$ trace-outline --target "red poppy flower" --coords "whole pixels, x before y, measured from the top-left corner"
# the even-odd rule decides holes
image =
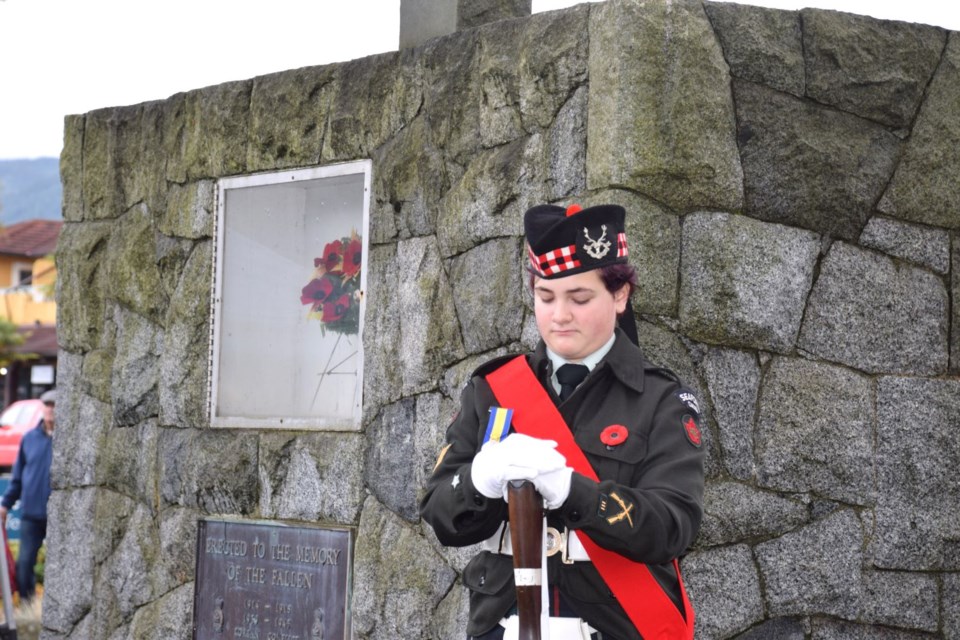
[[[318,320],[321,325],[321,331],[331,330],[340,334],[357,334],[359,325],[359,309],[363,294],[359,290],[359,277],[362,261],[362,238],[354,229],[349,235],[324,243],[323,254],[313,259],[314,270],[307,284],[301,291],[301,303],[309,306],[310,310],[306,315],[309,320]]]
[[[361,264],[362,244],[359,239],[353,238],[345,248],[343,254],[343,272],[345,277],[350,278],[357,274],[360,270]]]
[[[326,276],[313,280],[301,290],[301,303],[305,305],[312,305],[316,308],[333,296],[337,288],[335,281],[331,278]]]
[[[343,245],[340,240],[336,240],[329,243],[325,246],[321,264],[326,272],[336,271],[341,267],[343,259]],[[315,260],[315,266],[321,266],[316,264]]]
[[[338,298],[323,305],[323,309],[322,322],[331,322],[339,320],[345,315],[350,306],[350,294],[343,294]]]
[[[628,437],[629,433],[626,427],[622,425],[610,425],[603,430],[600,436],[601,442],[609,447],[621,445]]]

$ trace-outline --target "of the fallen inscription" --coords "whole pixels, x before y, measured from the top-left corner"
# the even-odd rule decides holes
[[[200,640],[344,640],[350,637],[349,611],[352,550],[352,530],[348,528],[331,528],[308,526],[292,526],[279,523],[220,520],[201,520],[198,524],[193,639]]]

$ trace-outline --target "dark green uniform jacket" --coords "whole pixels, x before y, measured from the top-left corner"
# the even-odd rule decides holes
[[[600,479],[598,483],[574,472],[569,497],[560,508],[547,514],[550,526],[584,531],[599,545],[647,565],[661,586],[682,611],[680,593],[672,561],[683,555],[696,537],[702,516],[704,454],[697,427],[700,422],[699,408],[692,392],[681,385],[674,374],[647,363],[638,349],[618,330],[613,348],[563,405],[549,383],[551,365],[542,342],[527,361],[556,405]],[[501,357],[479,368],[461,393],[461,410],[447,430],[448,448],[431,477],[421,505],[421,515],[433,528],[440,542],[449,546],[467,546],[490,538],[509,517],[506,501],[485,498],[475,490],[471,480],[471,462],[482,443],[490,407],[498,405],[484,377],[510,359]],[[581,617],[606,635],[621,640],[641,638],[590,562],[581,561],[564,565],[559,554],[548,559],[549,584],[557,586]],[[515,603],[512,556],[482,551],[464,568],[463,581],[471,591],[468,635],[479,635],[493,628]],[[617,445],[607,445],[601,437],[617,424],[626,427],[629,436]],[[616,493],[620,501],[608,498]]]

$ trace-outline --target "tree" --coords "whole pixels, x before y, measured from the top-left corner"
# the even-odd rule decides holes
[[[6,367],[15,362],[20,361],[24,361],[36,358],[37,354],[16,352],[16,349],[24,344],[27,336],[19,331],[17,325],[10,321],[4,318],[0,318],[0,366]]]

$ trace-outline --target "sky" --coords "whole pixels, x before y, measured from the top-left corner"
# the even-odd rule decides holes
[[[58,156],[62,150],[63,116],[166,98],[176,93],[283,70],[344,61],[398,49],[400,0],[169,0],[148,3],[135,0],[0,0],[0,160]],[[838,10],[881,18],[936,25],[960,32],[960,3],[953,0],[750,0],[743,3],[787,9],[812,7]],[[534,13],[573,6],[581,0],[532,0]]]

